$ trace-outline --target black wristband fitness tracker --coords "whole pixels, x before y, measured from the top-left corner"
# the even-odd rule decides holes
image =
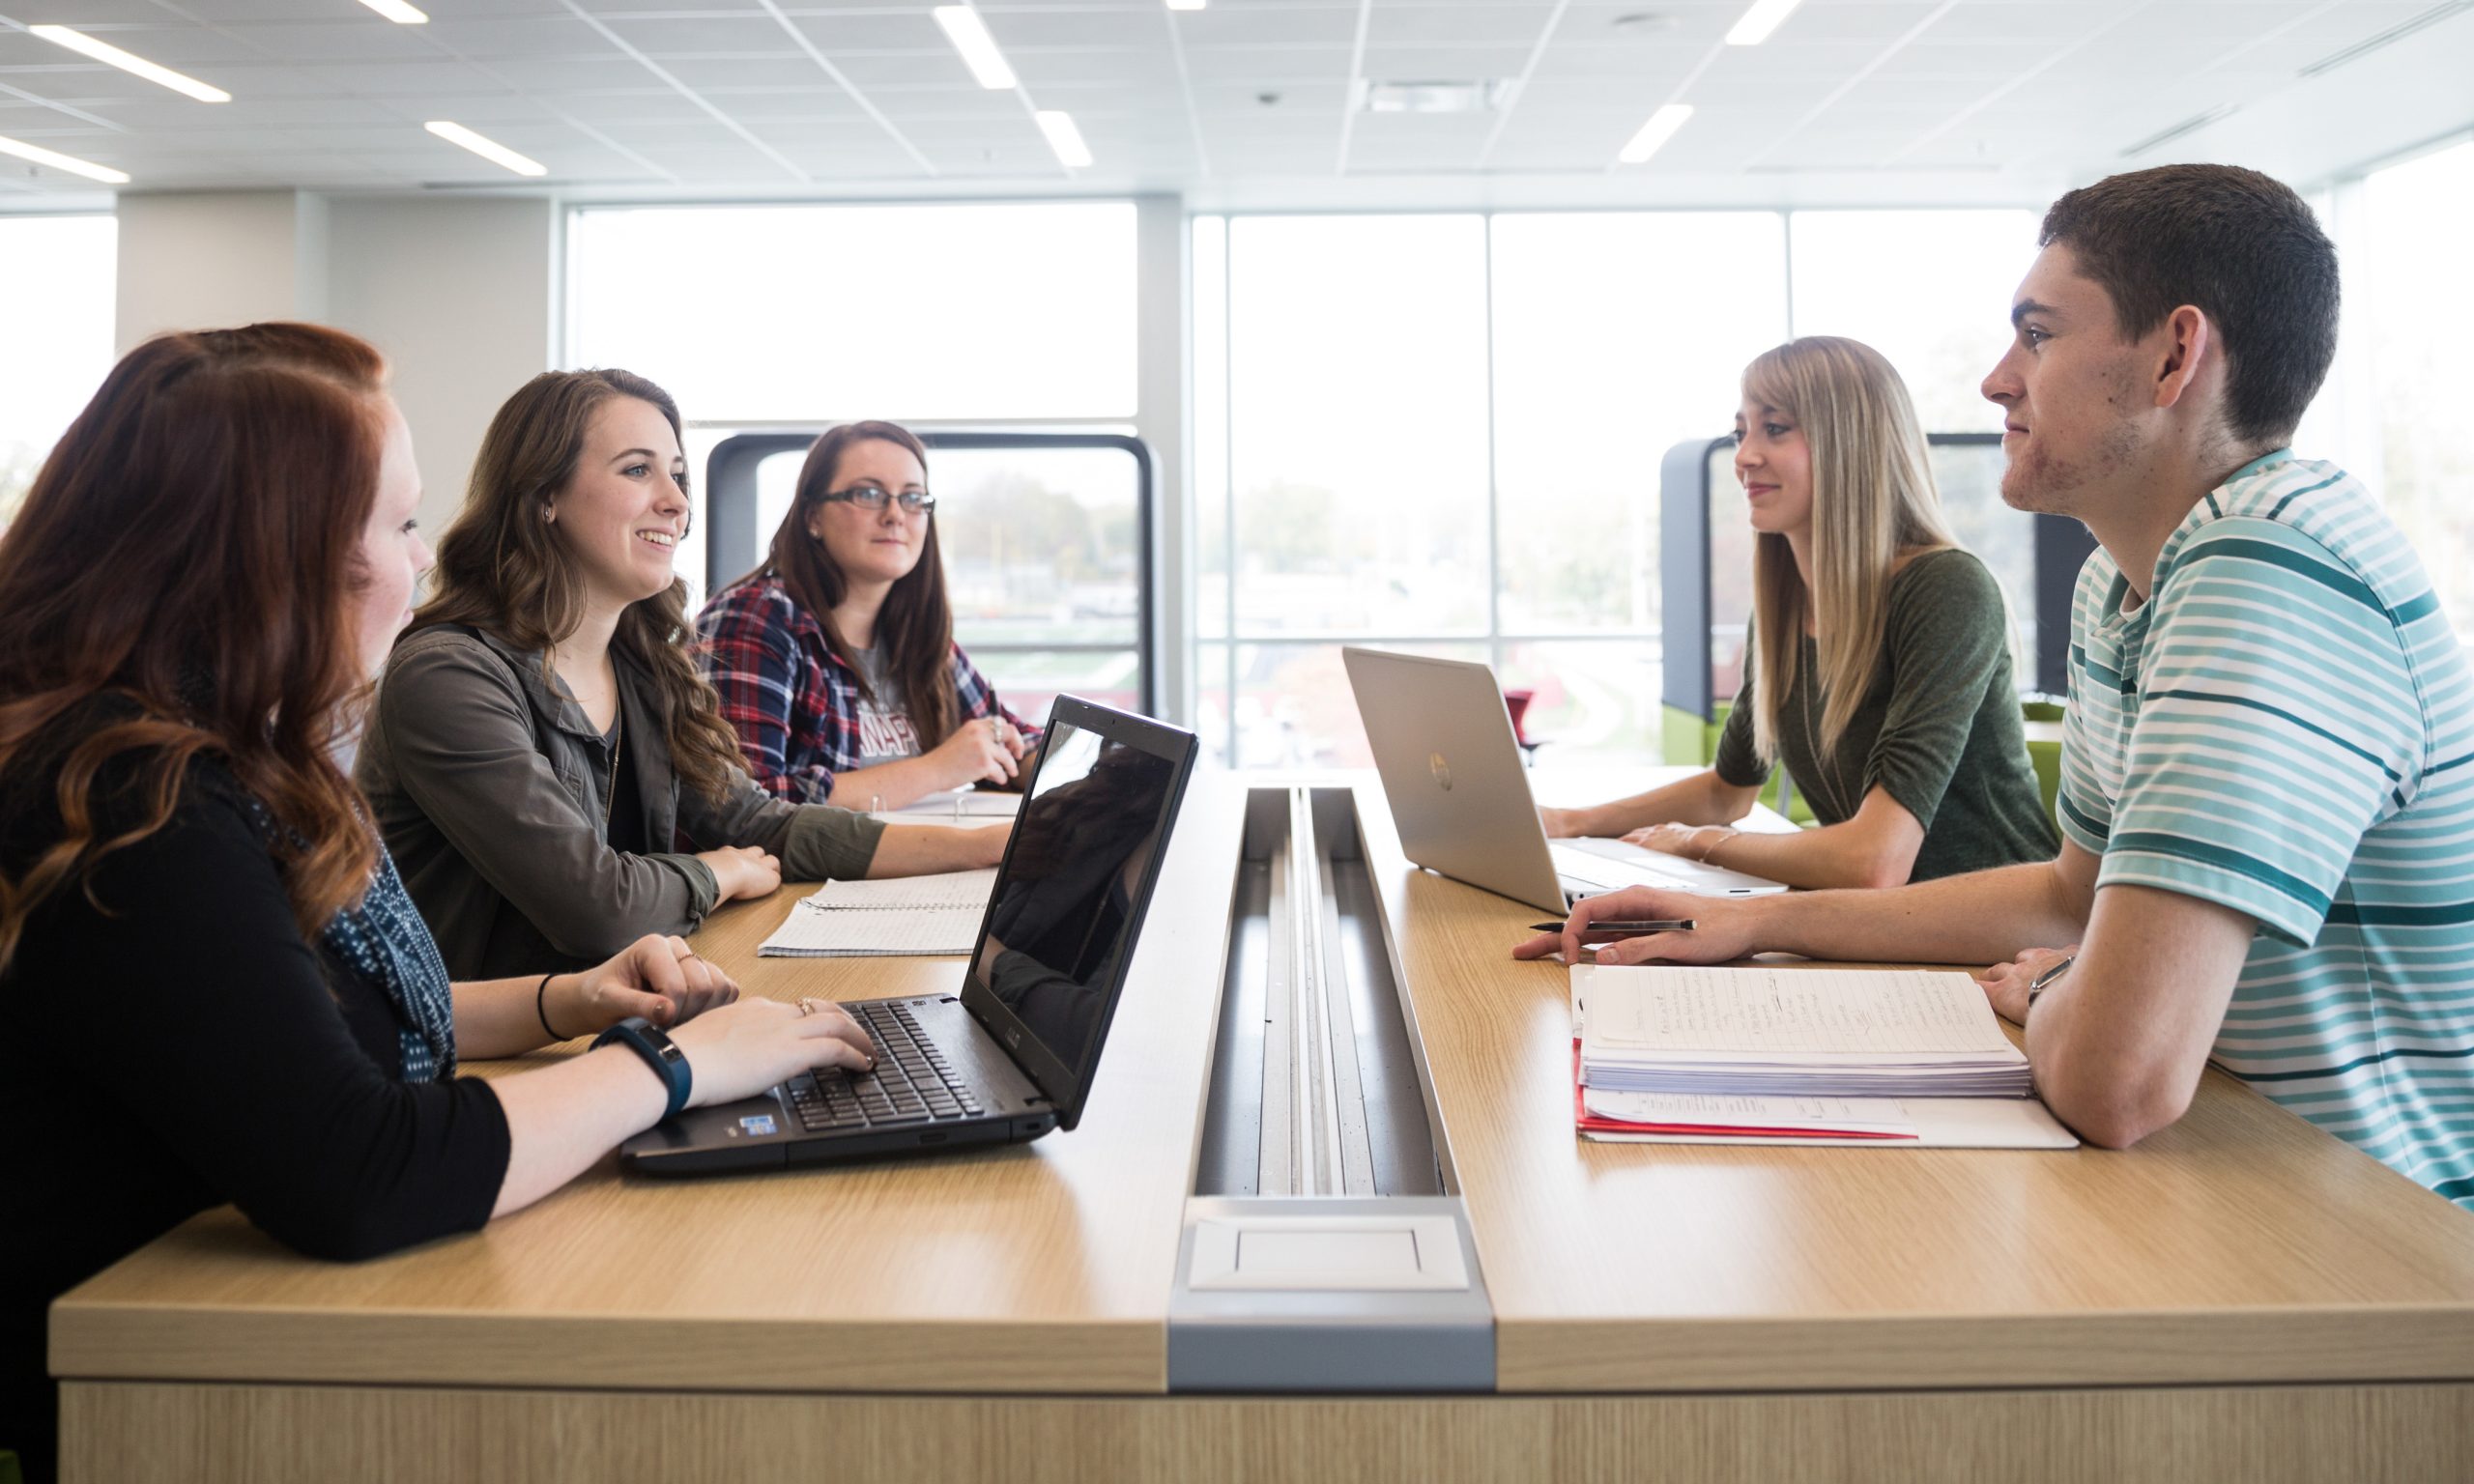
[[[668,1092],[668,1104],[662,1116],[666,1120],[685,1108],[692,1091],[692,1070],[684,1054],[666,1034],[641,1015],[621,1019],[597,1036],[592,1043],[594,1049],[615,1042],[625,1045],[641,1056],[664,1083]]]

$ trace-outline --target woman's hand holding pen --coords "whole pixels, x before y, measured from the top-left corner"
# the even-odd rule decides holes
[[[1575,904],[1560,933],[1542,933],[1514,947],[1513,957],[1533,960],[1561,952],[1567,964],[1669,962],[1701,964],[1726,962],[1754,952],[1751,930],[1744,919],[1745,904],[1683,893],[1637,887],[1583,899]],[[1689,919],[1695,924],[1691,930],[1643,933],[1590,948],[1583,946],[1591,925],[1600,920]]]

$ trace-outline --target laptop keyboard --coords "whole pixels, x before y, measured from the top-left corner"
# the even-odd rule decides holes
[[[1709,895],[1741,895],[1745,889],[1736,885],[1716,868],[1634,847],[1626,851],[1592,848],[1587,844],[1554,841],[1549,851],[1560,876],[1593,894],[1635,884],[1654,884],[1673,890]]]
[[[877,1046],[876,1070],[855,1074],[844,1069],[822,1069],[794,1077],[785,1084],[801,1127],[811,1132],[941,1122],[983,1115],[984,1108],[975,1090],[956,1076],[940,1050],[923,1034],[907,1005],[859,1001],[842,1007],[856,1018]]]

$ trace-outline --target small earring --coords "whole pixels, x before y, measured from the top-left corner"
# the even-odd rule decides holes
[[[545,503],[542,507],[542,515],[545,523],[555,523],[555,511],[552,505]]]

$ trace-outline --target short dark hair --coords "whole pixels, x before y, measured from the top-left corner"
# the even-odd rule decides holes
[[[2284,183],[2253,170],[2215,164],[2175,164],[2110,177],[2061,196],[2043,217],[2038,245],[2066,244],[2076,256],[2078,271],[2107,290],[2125,337],[2144,335],[2184,303],[2203,311],[2222,338],[2228,364],[2228,425],[2244,442],[2281,442],[2290,436],[2330,368],[2339,330],[2340,280],[2335,248],[2301,197]]]

